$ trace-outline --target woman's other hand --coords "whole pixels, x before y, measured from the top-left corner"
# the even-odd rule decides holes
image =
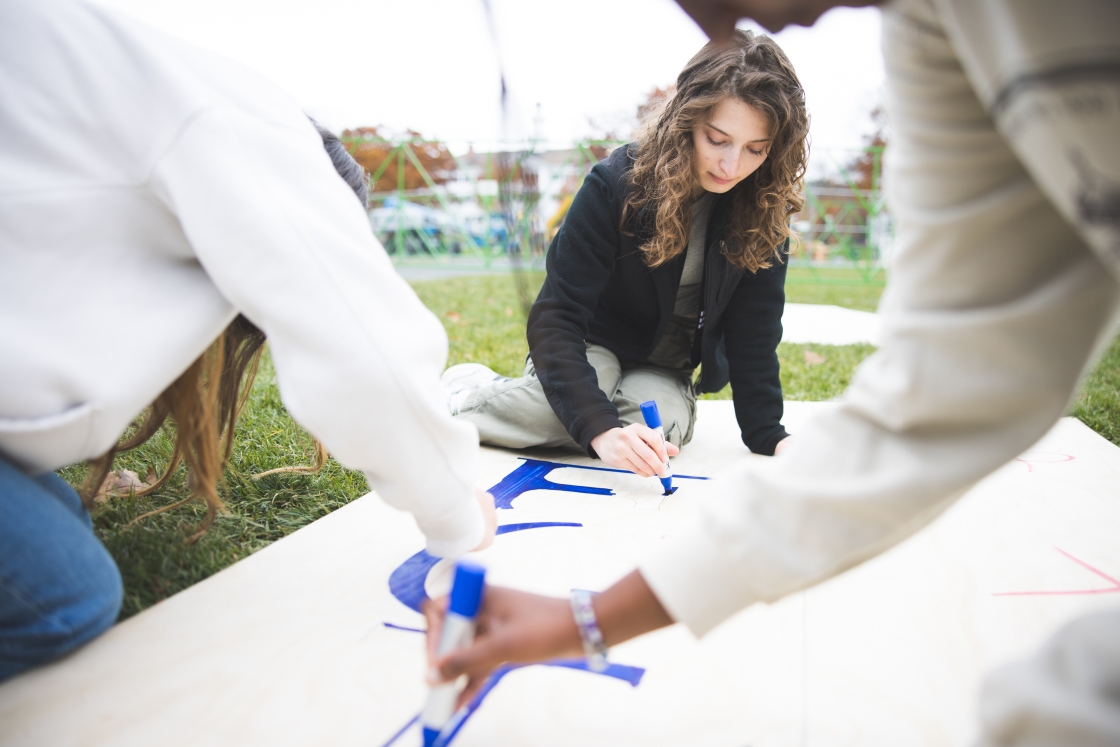
[[[662,439],[656,432],[643,424],[635,423],[625,427],[607,430],[592,439],[591,446],[602,461],[611,467],[631,471],[644,477],[656,476],[664,476],[667,457],[678,455],[679,450],[676,446]]]
[[[482,512],[484,523],[484,535],[481,541],[472,551],[480,551],[486,549],[493,543],[496,534],[497,520],[495,502],[493,496],[489,493],[477,488],[475,490],[475,497]]]
[[[770,32],[777,32],[790,25],[812,26],[823,13],[835,7],[862,7],[881,4],[882,0],[676,0],[681,8],[692,18],[710,38],[719,43],[725,42],[730,38],[738,20],[746,18],[756,21]]]
[[[775,445],[774,456],[778,455],[784,450],[789,447],[791,442],[792,436],[787,436],[784,438]]]

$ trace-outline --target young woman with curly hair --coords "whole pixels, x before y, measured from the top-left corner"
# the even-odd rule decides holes
[[[505,447],[575,446],[613,466],[647,476],[663,473],[666,454],[660,438],[644,425],[639,406],[645,400],[657,400],[672,455],[692,438],[696,394],[719,391],[730,382],[742,438],[751,451],[772,456],[788,436],[781,423],[783,408],[776,347],[781,338],[789,215],[803,205],[798,190],[806,166],[808,123],[803,90],[787,57],[769,37],[737,30],[730,45],[706,45],[679,74],[676,93],[646,123],[637,140],[599,163],[586,179],[547,255],[547,277],[530,314],[527,334],[531,353],[522,378],[506,379],[476,362],[453,367],[443,377],[452,413],[477,425],[482,442]]]

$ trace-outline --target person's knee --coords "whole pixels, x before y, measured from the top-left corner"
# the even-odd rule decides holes
[[[692,435],[695,416],[695,397],[692,393],[689,381],[684,377],[668,373],[661,370],[638,369],[627,372],[623,377],[615,403],[619,410],[620,418],[624,424],[644,421],[640,411],[640,402],[652,400],[657,403],[667,440],[679,448],[688,443]]]
[[[49,588],[39,589],[35,595],[20,592],[0,578],[0,594],[3,613],[0,617],[0,681],[60,657],[98,637],[114,624],[119,614],[123,599],[123,583],[118,569],[112,558],[96,538],[90,536],[90,547],[72,548],[75,565],[51,581]]]
[[[80,497],[73,487],[54,472],[48,472],[33,478],[34,482],[44,489],[60,502],[64,507],[74,515],[87,527],[92,526],[88,512],[84,506]]]

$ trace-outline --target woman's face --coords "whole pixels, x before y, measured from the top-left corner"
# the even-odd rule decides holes
[[[709,192],[724,193],[755,171],[766,159],[770,141],[768,120],[763,114],[741,101],[729,98],[722,101],[714,108],[706,123],[700,125],[693,130],[694,154],[694,175],[697,185]]]

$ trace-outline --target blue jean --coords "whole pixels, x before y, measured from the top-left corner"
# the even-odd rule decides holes
[[[0,682],[60,656],[100,635],[116,621],[122,599],[121,576],[111,556],[94,534],[90,518],[75,490],[53,472],[31,478],[0,456]]]

